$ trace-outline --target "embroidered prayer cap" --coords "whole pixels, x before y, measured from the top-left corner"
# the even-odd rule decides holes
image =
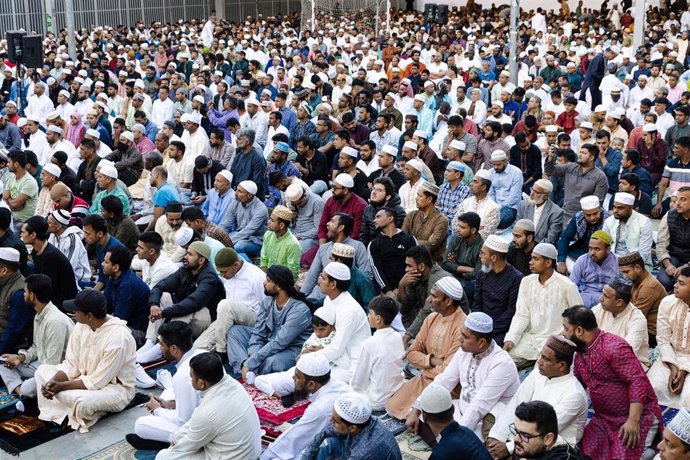
[[[435,196],[438,196],[440,189],[438,186],[432,183],[427,181],[423,181],[420,185],[419,189]]]
[[[329,373],[331,369],[327,358],[320,353],[316,352],[302,354],[296,364],[296,368],[305,375],[311,377],[318,377],[323,376]]]
[[[403,144],[403,148],[407,148],[416,152],[418,149],[418,144],[412,141],[407,141]]]
[[[3,247],[4,248],[0,248],[0,260],[10,262],[19,263],[20,259],[19,253],[16,249]]]
[[[56,111],[52,111],[46,115],[46,120],[54,120],[59,118],[60,116],[58,112]]]
[[[334,404],[334,410],[341,418],[347,422],[354,424],[364,424],[370,420],[372,410],[368,399],[356,392],[348,392],[340,395],[336,400]]]
[[[301,104],[300,102],[299,108],[303,109],[307,114],[311,114],[312,110],[308,103],[304,102],[302,102]]]
[[[215,265],[222,268],[229,267],[237,261],[239,256],[235,250],[231,248],[224,247],[217,252],[215,258]]]
[[[177,230],[175,234],[175,240],[178,245],[182,247],[187,246],[191,241],[193,237],[194,231],[189,227],[184,226]]]
[[[210,261],[212,251],[209,245],[203,242],[199,241],[195,241],[189,245],[188,249],[193,251],[203,257],[208,261]]]
[[[624,296],[626,297],[632,295],[633,282],[627,278],[626,278],[621,275],[616,275],[611,278],[607,284],[617,292],[620,296]]]
[[[603,230],[597,230],[592,234],[591,239],[593,239],[604,242],[606,246],[610,246],[612,242],[612,238],[610,234],[607,232]]]
[[[69,211],[61,209],[56,209],[51,212],[51,216],[55,221],[66,227],[70,224],[71,215]]]
[[[447,296],[457,301],[462,300],[464,292],[461,283],[454,277],[450,276],[446,276],[437,281],[434,286],[442,292]]]
[[[623,192],[617,192],[614,196],[614,203],[618,203],[629,206],[634,206],[635,202],[635,196],[629,193]]]
[[[428,414],[436,414],[444,412],[448,410],[452,407],[452,398],[450,392],[439,384],[432,383],[425,388],[421,394],[420,399],[421,410]]]
[[[686,444],[690,444],[690,412],[686,408],[681,408],[668,425],[668,429],[681,440]]]
[[[355,250],[352,246],[340,243],[334,243],[332,247],[331,254],[334,256],[352,259],[354,259],[355,255]]]
[[[47,132],[50,132],[55,133],[61,136],[63,135],[63,129],[57,126],[52,125],[47,128]]]
[[[507,158],[505,151],[501,150],[496,150],[491,153],[491,161],[505,161]]]
[[[465,326],[469,329],[475,332],[482,334],[487,334],[493,332],[493,321],[491,317],[485,313],[481,312],[472,312],[466,317],[465,322]]]
[[[545,346],[563,355],[567,356],[572,357],[575,352],[577,348],[576,344],[564,337],[555,333],[554,335],[550,335],[545,343]]]
[[[348,174],[342,173],[338,175],[337,175],[334,182],[345,188],[350,189],[354,188],[354,182],[353,177]]]
[[[252,195],[256,195],[258,188],[256,184],[252,181],[248,180],[246,180],[239,183],[239,186],[243,188],[244,190]]]
[[[117,180],[118,178],[118,172],[116,168],[114,166],[110,165],[101,165],[99,169],[99,173],[103,175],[111,178]]]
[[[289,153],[290,148],[288,144],[285,142],[281,141],[275,144],[275,148],[281,152],[285,153]]]
[[[546,258],[554,260],[557,259],[558,252],[555,246],[549,243],[538,243],[534,248],[532,252],[534,254],[540,255]]]
[[[558,127],[555,125],[547,125],[545,128],[545,132],[548,133],[553,133],[558,132]]]
[[[426,131],[420,130],[419,129],[415,131],[414,130],[413,137],[418,137],[422,139],[427,139],[428,137],[428,135]]]
[[[53,163],[49,163],[51,162],[45,164],[42,170],[58,178],[60,177],[61,171],[60,167]]]
[[[618,257],[619,266],[624,266],[634,264],[643,264],[644,262],[639,252],[635,251]]]
[[[86,288],[78,293],[74,299],[63,301],[63,309],[68,312],[74,312],[78,310],[84,313],[91,313],[98,316],[103,316],[106,312],[106,300],[104,294],[92,288]]]
[[[492,234],[488,236],[484,243],[488,248],[496,252],[502,253],[506,254],[509,249],[509,242],[501,237]]]
[[[273,214],[284,221],[288,222],[292,221],[293,217],[293,214],[291,210],[286,207],[282,205],[278,205],[273,209],[272,214]]]
[[[399,150],[395,147],[387,144],[382,147],[378,153],[380,155],[384,154],[384,153],[394,157],[397,157],[398,151]]]
[[[465,142],[457,140],[452,140],[449,146],[449,147],[455,149],[455,150],[464,151],[466,150],[466,146]]]
[[[125,139],[129,141],[130,142],[134,142],[134,137],[132,132],[128,131],[125,131],[120,134],[120,140]]]
[[[346,146],[340,151],[343,153],[354,158],[357,158],[359,154],[359,152],[355,149],[351,147],[347,146]]]
[[[295,183],[288,186],[285,193],[287,198],[291,202],[296,201],[300,199],[304,196],[305,192],[304,188],[299,184]]]
[[[324,272],[333,278],[338,280],[345,281],[349,281],[351,278],[351,274],[350,270],[346,265],[339,262],[331,262],[324,268]]]
[[[233,174],[228,170],[223,170],[219,171],[218,175],[222,176],[225,179],[230,183],[232,183],[233,178]],[[198,158],[205,158],[207,157],[201,156],[197,157]]]
[[[551,181],[543,179],[540,179],[535,182],[534,186],[538,186],[544,193],[546,193],[550,194],[553,190],[553,185]]]
[[[531,232],[535,232],[535,227],[533,221],[529,219],[520,219],[514,223],[514,229],[521,229],[525,231]]]
[[[464,175],[465,169],[465,164],[459,161],[452,161],[448,163],[447,167],[463,173]]]
[[[599,197],[592,195],[581,198],[580,201],[581,209],[586,210],[599,209],[600,205]]]

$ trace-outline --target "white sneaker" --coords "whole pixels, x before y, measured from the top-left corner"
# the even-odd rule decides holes
[[[173,384],[173,378],[169,370],[165,369],[162,369],[157,372],[156,384],[163,389],[167,389],[172,388]]]
[[[145,351],[140,351],[136,353],[136,361],[139,363],[150,363],[158,360],[162,358],[162,352],[160,344],[156,344]]]
[[[154,387],[156,384],[156,380],[152,379],[143,368],[143,367],[137,364],[136,367],[135,377],[136,381],[136,386],[140,387],[145,389]]]
[[[23,413],[25,411],[25,407],[22,401],[20,399],[15,405],[16,410]]]
[[[246,383],[250,385],[254,384],[254,383],[256,379],[256,374],[250,371],[248,371],[246,375]]]

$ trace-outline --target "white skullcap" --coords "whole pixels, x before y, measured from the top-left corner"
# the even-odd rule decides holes
[[[652,123],[647,123],[643,125],[643,132],[656,132],[658,129],[656,124]]]
[[[534,223],[532,220],[528,219],[520,219],[516,221],[514,225],[514,229],[521,229],[525,231],[531,232],[535,232],[535,228]]]
[[[139,79],[137,79],[134,84],[134,87],[144,89],[145,87],[145,85],[143,81]]]
[[[27,121],[30,121],[36,123],[40,123],[40,122],[39,118],[35,115],[27,115],[26,118]]]
[[[614,195],[614,202],[630,206],[634,206],[635,202],[635,196],[629,193],[623,192],[619,192]]]
[[[682,441],[687,444],[690,444],[690,411],[682,407],[666,427]]]
[[[428,80],[424,83],[423,87],[425,88],[429,87],[433,87],[435,86],[433,82]]]
[[[538,243],[533,249],[532,253],[535,254],[540,255],[546,258],[554,260],[557,259],[558,252],[555,246],[549,243]]]
[[[204,96],[200,95],[193,96],[192,101],[200,102],[198,103],[203,104],[205,103],[205,99]]]
[[[307,81],[302,84],[302,87],[306,89],[315,90],[315,85],[309,81]]]
[[[52,111],[46,115],[46,120],[54,120],[59,118],[60,116],[60,114],[56,111]]]
[[[418,144],[412,141],[407,141],[403,144],[403,148],[407,148],[412,150],[416,152],[418,149]]]
[[[101,81],[96,81],[94,84],[94,86],[100,87],[104,87],[105,86],[103,82]],[[104,94],[102,93],[101,93],[99,94]]]
[[[320,377],[329,373],[331,369],[327,358],[320,353],[316,352],[302,354],[296,365],[296,369],[308,376],[313,377]]]
[[[88,129],[87,129],[85,133],[86,135],[90,135],[98,139],[100,136],[100,134],[96,129],[90,128]]]
[[[609,111],[606,115],[612,118],[619,120],[621,119],[621,114],[616,111]]]
[[[492,181],[491,174],[489,170],[483,169],[479,169],[475,175],[475,177],[478,177],[488,181]]]
[[[228,170],[227,169],[219,171],[218,175],[220,175],[224,178],[230,183],[232,183],[233,178],[233,174]]]
[[[102,165],[101,163],[99,170],[100,173],[105,176],[112,178],[116,180],[118,179],[118,172],[116,168],[114,166],[110,165]]]
[[[60,167],[53,163],[49,162],[44,165],[43,170],[44,171],[56,177],[57,178],[59,178],[61,174],[61,170]]]
[[[185,113],[181,115],[180,119],[181,123],[185,123],[190,121],[191,117],[191,114]]]
[[[66,210],[60,209],[56,209],[51,212],[51,215],[55,221],[64,226],[68,226],[70,222],[71,217],[71,213]]]
[[[437,281],[434,286],[442,292],[447,296],[457,301],[461,300],[463,297],[463,289],[461,284],[455,277],[451,276],[446,276]]]
[[[188,245],[191,241],[193,237],[194,231],[190,227],[184,226],[175,232],[175,240],[178,245],[182,247]]]
[[[348,281],[351,279],[351,273],[349,268],[345,265],[339,262],[331,262],[324,268],[324,272],[337,280]]]
[[[300,199],[304,196],[305,192],[304,188],[299,184],[295,183],[288,186],[285,192],[286,196],[289,201],[295,201]]]
[[[416,130],[413,135],[414,137],[418,137],[422,139],[428,139],[428,135],[426,131],[420,130]]]
[[[314,316],[317,316],[324,321],[330,325],[335,325],[335,309],[331,307],[320,307],[314,312]]]
[[[340,395],[336,400],[334,404],[334,410],[344,421],[354,424],[364,424],[370,420],[372,410],[368,399],[360,394],[355,392],[348,392]]]
[[[580,128],[588,129],[589,130],[593,130],[594,128],[592,123],[588,121],[585,121],[580,123]]]
[[[8,106],[6,105],[11,105],[15,107],[16,108],[17,108],[17,104],[13,101],[9,100],[11,101],[9,101],[4,105]]]
[[[142,133],[145,133],[146,131],[146,130],[145,126],[139,123],[137,123],[132,126],[132,131],[136,130]]]
[[[132,132],[128,131],[125,131],[120,134],[120,140],[124,139],[123,138],[128,140],[130,142],[134,142],[134,137]]]
[[[602,105],[604,104],[600,104],[595,107],[594,112],[606,112],[607,110],[606,106]]]
[[[466,150],[466,144],[462,141],[456,140],[452,140],[449,146],[449,147],[457,150],[462,151]]]
[[[506,254],[509,249],[509,242],[494,234],[488,236],[483,244],[493,251]]]
[[[70,93],[66,90],[63,89],[57,94],[62,95],[67,98],[70,98]]]
[[[418,94],[414,96],[414,100],[416,100],[422,102],[426,102],[426,101],[425,97],[420,94]]]
[[[406,164],[415,169],[421,173],[423,173],[424,169],[424,165],[420,160],[416,159],[411,159],[413,160],[409,160]]]
[[[61,136],[63,135],[63,129],[57,126],[52,125],[47,128],[47,132],[52,132],[57,134]]]
[[[223,72],[219,70],[215,70],[217,71],[214,71],[214,75],[223,77]]]
[[[354,158],[357,158],[359,154],[359,152],[355,149],[351,147],[347,146],[346,146],[340,151],[343,153]]]
[[[504,106],[503,102],[499,100],[500,101],[496,101],[491,104],[499,107],[502,109],[504,108]]]
[[[547,125],[545,128],[545,132],[547,133],[551,133],[558,132],[558,128],[557,125]]]
[[[398,151],[396,147],[386,144],[381,148],[379,154],[381,154],[385,153],[394,157],[397,157]]]
[[[645,74],[641,74],[638,76],[638,80],[643,80],[647,81],[648,79],[648,78]]]
[[[258,188],[255,182],[248,180],[246,180],[239,183],[239,185],[246,191],[252,195],[256,195]]]
[[[506,152],[502,150],[496,150],[491,153],[491,161],[505,161],[507,158]]]
[[[20,259],[20,255],[17,249],[12,248],[2,247],[0,250],[0,260],[3,260],[9,262],[19,263]]]
[[[199,113],[195,112],[192,113],[188,115],[188,122],[193,123],[199,125],[201,125],[201,116]]]
[[[491,317],[485,313],[481,312],[472,312],[466,317],[465,322],[465,326],[469,329],[475,332],[482,334],[487,334],[493,332],[493,321]]]
[[[582,211],[583,210],[587,210],[598,209],[600,206],[599,198],[597,196],[591,195],[581,198],[580,203]]]
[[[350,189],[354,188],[354,182],[353,177],[348,174],[342,173],[338,175],[337,175],[334,181],[336,183],[342,186],[343,187]]]
[[[450,392],[441,385],[432,383],[423,390],[420,397],[420,402],[421,410],[429,414],[438,414],[449,410],[452,406],[452,398]]]
[[[254,98],[250,98],[245,101],[245,104],[259,106],[260,104],[258,100]]]
[[[553,190],[553,185],[551,181],[544,179],[540,179],[535,182],[534,186],[539,186],[545,193],[549,193],[550,194]]]
[[[17,123],[17,127],[20,128],[24,127],[27,123],[27,119],[23,117],[22,117],[18,119]]]

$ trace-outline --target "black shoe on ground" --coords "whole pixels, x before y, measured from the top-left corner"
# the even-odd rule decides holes
[[[126,441],[133,447],[138,450],[161,450],[170,447],[170,444],[162,442],[144,439],[133,433],[131,433],[126,435]]]

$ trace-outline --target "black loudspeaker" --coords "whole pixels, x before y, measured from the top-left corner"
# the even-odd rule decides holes
[[[14,31],[7,31],[6,36],[8,51],[8,58],[9,62],[15,64],[21,61],[23,57],[23,43],[22,41],[23,37],[27,35],[26,31],[20,30],[16,30]]]
[[[441,4],[436,6],[435,22],[442,25],[447,23],[448,21],[448,5]]]
[[[436,11],[437,5],[435,4],[425,4],[424,12],[425,20],[426,24],[435,22]]]
[[[23,36],[23,62],[26,67],[31,68],[41,68],[43,65],[44,56],[43,55],[42,36],[40,35]]]

